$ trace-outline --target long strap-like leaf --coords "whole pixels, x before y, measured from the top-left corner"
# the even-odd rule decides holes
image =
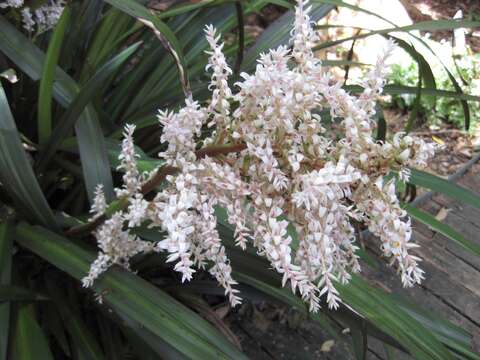
[[[41,190],[31,166],[30,162],[23,147],[3,88],[0,83],[0,181],[14,201],[17,207],[31,219],[47,227],[56,228],[56,222],[53,214]]]
[[[137,322],[175,348],[186,356],[193,359],[245,359],[243,355],[214,328],[197,314],[187,308],[167,294],[134,274],[117,267],[112,267],[94,283],[94,290],[102,295],[104,302],[114,310]],[[21,223],[17,228],[16,242],[72,276],[80,280],[87,274],[90,265],[95,259],[95,255],[85,250],[67,239],[40,227],[36,227]]]
[[[46,56],[39,88],[38,107],[38,136],[40,144],[44,144],[51,134],[52,126],[52,96],[55,73],[63,39],[70,15],[70,8],[66,7],[53,33],[47,52]]]
[[[107,199],[114,199],[113,182],[107,155],[105,150],[104,137],[96,113],[90,104],[80,116],[76,129],[79,139],[80,154],[82,159],[82,166],[89,198],[92,200],[96,184],[103,184]],[[0,15],[0,50],[34,81],[38,80],[41,76],[46,55],[4,18]],[[76,82],[57,66],[53,91],[53,95],[62,107],[68,107],[80,91]]]
[[[13,234],[14,228],[10,222],[2,222],[0,225],[0,285],[9,285],[11,280],[12,254]],[[10,328],[10,310],[11,306],[9,302],[0,304],[0,360],[7,360],[7,351]]]

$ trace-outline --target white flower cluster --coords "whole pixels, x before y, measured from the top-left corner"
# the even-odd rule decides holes
[[[396,196],[394,181],[384,182],[384,178],[392,169],[408,179],[408,166],[424,166],[433,153],[434,146],[412,137],[398,133],[391,141],[379,142],[373,138],[375,103],[385,83],[386,59],[393,48],[391,43],[362,84],[364,91],[358,98],[346,93],[315,57],[312,49],[316,38],[303,0],[299,0],[292,35],[293,50],[283,46],[261,55],[254,74],[242,74],[235,93],[229,88],[228,79],[232,72],[225,59],[219,39],[211,26],[206,29],[207,40],[211,48],[207,69],[213,72],[210,85],[212,98],[208,106],[204,108],[190,98],[179,112],[160,111],[159,120],[163,127],[161,142],[166,144],[166,150],[158,155],[177,173],[168,176],[162,189],[150,202],[138,191],[146,180],[137,170],[132,136],[134,127],[127,127],[121,156],[124,187],[116,193],[129,199],[129,208],[114,215],[95,232],[101,252],[83,283],[87,286],[112,263],[128,266],[130,256],[147,251],[168,252],[168,262],[175,262],[175,270],[181,273],[183,281],[191,280],[196,268],[207,269],[224,288],[233,306],[240,301],[225,248],[217,230],[216,207],[226,209],[228,222],[235,227],[235,244],[243,249],[252,246],[283,276],[283,285],[288,284],[316,311],[324,294],[329,307],[337,308],[340,301],[334,282],[348,283],[352,273],[360,271],[352,221],[365,223],[372,232],[379,237],[384,255],[397,267],[405,287],[422,281],[423,273],[418,266],[419,259],[408,252],[416,245],[411,243],[411,225]],[[145,223],[166,233],[165,238],[157,243],[147,244],[129,233],[130,229]],[[318,109],[329,108],[333,120],[340,122],[343,134],[328,132],[323,128]],[[106,207],[99,191],[93,207],[94,213]],[[216,126],[213,134],[206,139],[202,138],[202,127]]]
[[[1,1],[0,4],[0,8],[18,8],[23,6],[24,2],[23,0],[8,0],[4,1]]]
[[[24,0],[7,0],[0,2],[0,8],[22,8],[21,13],[24,29],[30,32],[35,32],[33,31],[41,32],[45,31],[53,27],[58,21],[62,13],[65,6],[65,0],[47,0],[46,3],[34,9],[27,6],[24,7]]]

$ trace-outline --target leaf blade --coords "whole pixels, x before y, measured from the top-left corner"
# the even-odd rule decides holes
[[[17,316],[15,337],[13,350],[15,355],[14,359],[23,360],[34,360],[38,359],[53,360],[53,356],[48,345],[47,339],[43,331],[36,320],[33,307],[29,305],[24,304],[19,307]]]
[[[10,221],[0,223],[0,286],[9,285],[11,281],[12,257],[13,234],[14,228]],[[7,360],[7,352],[10,328],[10,312],[11,306],[9,302],[4,304],[0,304],[0,360]]]
[[[111,267],[104,275],[95,282],[94,288],[113,309],[140,323],[144,327],[175,347],[185,355],[194,358],[221,358],[244,359],[245,357],[215,329],[211,325],[168,295],[132,273],[117,267]],[[90,265],[96,257],[92,254],[64,238],[45,229],[21,223],[17,228],[17,242],[77,279],[82,279],[87,273]]]
[[[464,203],[480,209],[480,195],[477,194],[461,186],[432,174],[416,169],[411,169],[411,176],[409,182],[415,185],[424,187],[443,194]]]
[[[26,213],[29,218],[42,224],[48,227],[56,227],[56,222],[52,211],[41,190],[21,142],[20,137],[3,88],[0,83],[0,180],[11,196],[19,208]]]
[[[49,44],[45,59],[39,88],[38,105],[38,136],[40,144],[44,144],[50,136],[52,127],[52,96],[55,73],[65,32],[70,16],[71,8],[67,6],[64,10],[56,26]]]
[[[419,209],[408,204],[405,204],[404,207],[407,211],[410,216],[419,221],[423,223],[433,230],[443,235],[458,244],[471,253],[480,256],[480,245],[477,244],[467,239],[462,235],[453,229],[449,226],[439,221],[433,216]]]

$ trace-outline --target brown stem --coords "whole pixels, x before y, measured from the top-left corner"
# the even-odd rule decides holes
[[[212,157],[214,157],[220,155],[225,155],[231,153],[239,152],[247,148],[246,144],[236,144],[232,145],[224,146],[226,145],[220,145],[210,146],[196,151],[196,157],[199,158],[203,158],[207,156]]]
[[[152,191],[169,175],[175,174],[180,169],[170,166],[163,166],[157,170],[155,174],[141,186],[141,192],[144,196]],[[93,231],[105,221],[113,210],[107,211],[105,213],[97,217],[93,220],[81,225],[75,226],[65,231],[65,235],[70,236],[80,236],[91,233]],[[197,158],[203,158],[207,155],[212,157],[225,154],[242,151],[246,148],[246,144],[233,144],[235,145],[210,146],[196,151]],[[123,210],[128,204],[125,197],[117,202],[114,207],[114,211]]]
[[[128,204],[125,198],[121,198],[113,206],[115,210],[111,209],[107,209],[107,211],[101,215],[90,221],[84,224],[73,227],[69,229],[65,232],[65,235],[70,236],[79,236],[90,233],[103,223],[108,217],[109,213],[120,210],[123,210]],[[148,181],[143,184],[141,189],[141,193],[145,195],[150,192],[158,186],[167,176],[175,173],[179,169],[169,166],[164,166],[159,168],[155,174]]]

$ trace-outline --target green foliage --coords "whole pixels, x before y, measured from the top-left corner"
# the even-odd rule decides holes
[[[205,281],[174,287],[178,281],[162,255],[135,258],[132,267],[136,274],[113,266],[94,286],[94,292],[83,289],[79,280],[85,276],[97,251],[90,235],[80,239],[66,235],[66,231],[88,219],[89,201],[97,184],[103,184],[110,201],[114,198],[113,186],[121,176],[116,170],[122,128],[125,123],[137,124],[140,170],[150,171],[162,164],[155,158],[161,133],[156,120],[157,108],[175,108],[184,101],[184,92],[192,91],[197,99],[206,98],[208,81],[203,73],[207,58],[202,28],[211,23],[222,33],[232,35],[225,49],[231,64],[242,55],[241,48],[250,42],[242,63],[242,69],[251,69],[259,53],[288,41],[293,14],[290,3],[283,0],[250,0],[237,7],[232,0],[205,0],[180,4],[161,12],[148,9],[145,1],[123,0],[86,0],[71,2],[56,28],[31,37],[19,29],[19,14],[14,10],[4,12],[0,17],[1,72],[12,69],[18,76],[18,82],[9,83],[2,79],[0,96],[0,359],[115,359],[138,358],[244,359],[245,355],[218,329],[189,307],[194,296],[209,294],[218,302],[223,301],[222,294],[209,283],[207,274],[199,274]],[[388,348],[410,353],[419,359],[480,359],[470,348],[471,334],[415,305],[371,285],[355,276],[351,284],[339,288],[346,305],[336,312],[325,309],[311,317],[337,338],[344,339],[341,330],[349,326],[353,335],[352,354],[363,359],[368,338],[373,337],[385,343]],[[394,82],[384,89],[398,101],[423,94],[420,101],[425,111],[431,111],[427,99],[437,97],[436,113],[451,105],[458,113],[452,121],[463,120],[465,110],[457,101],[478,110],[479,97],[461,93],[448,78],[433,80],[429,63],[406,43],[401,45],[420,65],[423,85],[418,87],[418,69],[413,65],[406,71],[396,68]],[[242,295],[248,298],[274,301],[307,313],[302,300],[281,287],[280,279],[260,257],[228,245],[236,278],[245,291]],[[261,10],[270,3],[284,7],[286,12],[256,39],[234,39],[237,21]],[[444,193],[477,207],[479,199],[466,190],[428,174],[413,172],[412,183]],[[407,208],[412,215],[475,254],[480,251],[461,235],[413,208]],[[394,27],[374,32],[388,36],[393,30],[410,31],[416,29],[449,29],[461,26],[478,26],[478,22],[461,23],[448,21],[421,23],[399,29]],[[322,18],[336,6],[347,6],[359,11],[366,10],[338,1],[316,1],[312,2],[313,21]],[[227,244],[233,245],[233,229],[219,215],[219,231]],[[146,240],[159,240],[163,235],[142,228],[137,235]],[[479,76],[473,67],[460,71],[464,78]],[[363,251],[359,254],[370,264],[375,264],[376,259]],[[341,60],[328,66],[362,65]],[[126,204],[112,201],[110,212]],[[335,45],[346,39],[318,45],[324,47]],[[379,115],[379,123],[386,132],[383,116]],[[354,93],[359,87],[348,87]],[[379,138],[390,135],[379,132]]]
[[[464,123],[464,113],[461,104],[451,99],[443,97],[437,97],[432,105],[431,99],[425,98],[420,101],[421,113],[428,125],[434,125],[439,126],[444,122],[452,124],[458,128],[462,128]],[[455,67],[456,75],[461,80],[462,88],[465,93],[478,93],[480,86],[478,80],[480,77],[480,54],[466,54],[457,58]],[[405,66],[397,64],[393,64],[391,68],[390,83],[406,86],[416,86],[418,83],[418,67],[417,63],[413,61]],[[397,95],[392,95],[390,105],[405,111],[410,111],[414,108],[415,96],[412,94],[401,94]],[[439,69],[436,73],[435,79],[438,87],[447,90],[454,91],[455,89],[449,77],[446,72]],[[472,116],[472,125],[477,125],[479,121],[480,107],[479,103],[475,102],[470,104]]]

